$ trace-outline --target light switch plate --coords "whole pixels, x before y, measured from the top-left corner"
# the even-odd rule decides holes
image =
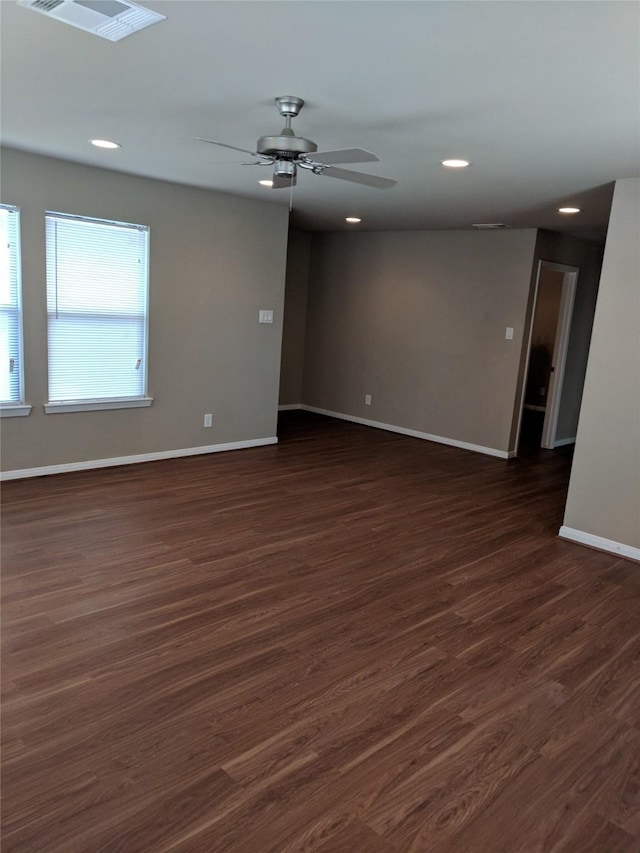
[[[514,335],[514,328],[512,327],[506,327],[505,339],[510,340],[512,340]]]
[[[260,309],[259,314],[259,323],[268,324],[273,324],[273,310]]]

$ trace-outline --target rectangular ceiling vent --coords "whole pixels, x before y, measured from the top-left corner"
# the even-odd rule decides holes
[[[46,15],[57,20],[114,42],[122,39],[161,20],[165,20],[166,16],[151,11],[126,0],[19,0],[18,5]]]
[[[31,6],[39,11],[46,12],[50,12],[54,8],[64,2],[64,0],[34,0]]]
[[[505,224],[501,223],[481,223],[477,224],[473,224],[472,228],[479,230],[495,230],[506,229],[510,227]]]

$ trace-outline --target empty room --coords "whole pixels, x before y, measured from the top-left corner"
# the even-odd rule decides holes
[[[640,7],[636,2],[427,0],[5,0],[0,3],[1,132],[0,175],[0,524],[2,568],[2,853],[342,853],[638,853],[640,838]]]

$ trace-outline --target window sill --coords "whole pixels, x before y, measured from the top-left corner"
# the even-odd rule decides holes
[[[18,417],[27,416],[31,413],[32,406],[27,404],[4,404],[0,406],[0,417]]]
[[[100,400],[85,400],[71,401],[49,402],[44,405],[45,414],[50,414],[74,412],[148,407],[151,406],[154,398],[148,397],[140,397],[138,398],[127,398]]]

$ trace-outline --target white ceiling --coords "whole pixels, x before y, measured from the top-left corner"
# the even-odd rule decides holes
[[[398,179],[395,189],[379,190],[303,172],[294,193],[293,223],[302,228],[342,230],[345,215],[362,216],[364,229],[465,229],[478,222],[503,222],[512,227],[544,227],[596,238],[605,234],[613,180],[640,174],[640,5],[635,2],[559,0],[470,1],[339,0],[274,2],[270,0],[166,0],[141,3],[168,18],[116,44],[1,0],[2,137],[6,145],[107,168],[204,187],[288,205],[289,190],[264,190],[256,181],[269,176],[269,169],[238,165],[245,157],[194,140],[199,135],[253,150],[258,136],[278,133],[283,125],[272,98],[288,93],[307,101],[293,127],[297,134],[314,140],[322,150],[355,146],[375,151],[382,162],[349,167]],[[116,152],[101,152],[86,143],[93,137],[115,139],[124,146]],[[455,172],[439,166],[447,155],[471,159],[472,167]],[[556,213],[561,204],[574,204],[584,211],[571,220]]]

